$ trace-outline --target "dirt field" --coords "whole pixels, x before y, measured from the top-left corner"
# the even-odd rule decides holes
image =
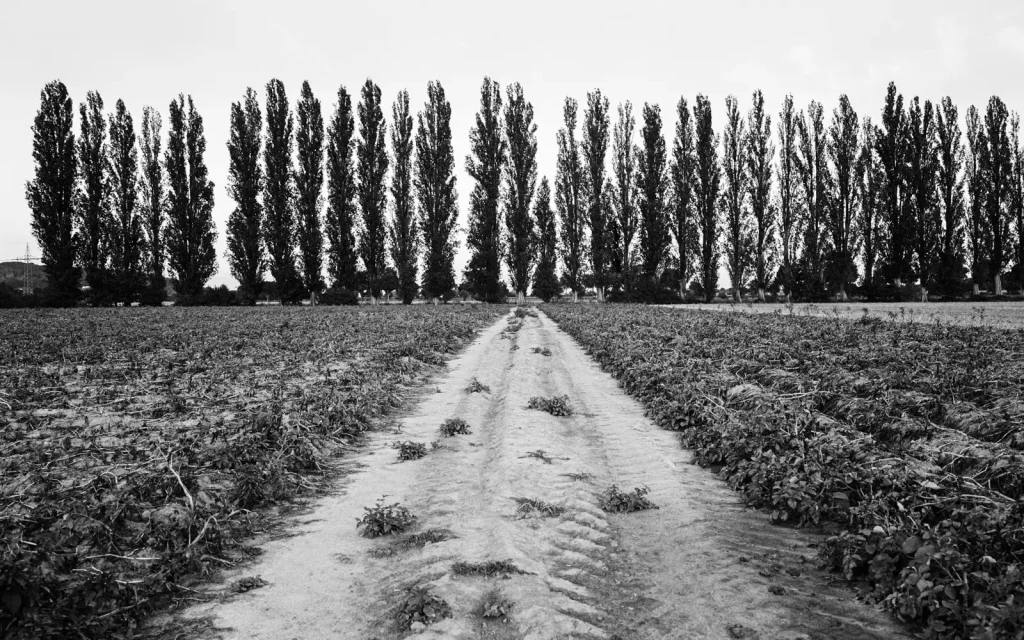
[[[735,312],[792,315],[812,317],[833,317],[837,315],[854,319],[863,317],[867,308],[867,316],[887,320],[933,324],[940,322],[945,325],[966,326],[983,326],[1013,330],[1024,329],[1024,303],[1010,302],[990,302],[984,303],[955,302],[947,303],[796,303],[791,308],[784,304],[771,303],[763,304],[708,304],[674,305],[680,308]]]
[[[391,432],[374,433],[350,460],[351,474],[285,537],[268,541],[258,562],[228,575],[224,585],[258,574],[267,586],[188,610],[187,618],[211,620],[206,638],[399,638],[410,633],[395,627],[395,612],[415,586],[450,605],[451,616],[427,627],[415,624],[410,631],[436,638],[906,638],[887,615],[853,601],[850,591],[831,589],[828,577],[814,569],[814,548],[822,539],[802,531],[770,525],[761,513],[745,509],[735,493],[711,472],[695,466],[672,432],[661,430],[572,339],[541,313],[522,322],[502,320],[489,328],[437,378]],[[382,496],[407,508],[418,518],[412,534],[434,531],[438,541],[421,546],[400,544],[410,536],[361,537],[355,522]],[[613,515],[600,508],[601,493],[613,484],[625,491],[646,487],[657,509]],[[527,408],[530,398],[567,395],[574,415],[562,417]],[[508,561],[494,576],[456,575],[454,564]],[[399,462],[393,443],[412,440],[429,446],[424,458]],[[472,434],[441,438],[437,430],[444,420],[458,417],[468,421]],[[540,511],[516,507],[523,498],[542,502]],[[490,388],[476,393],[466,391],[474,379]]]

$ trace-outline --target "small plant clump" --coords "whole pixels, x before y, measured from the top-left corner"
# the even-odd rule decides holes
[[[542,410],[556,417],[565,417],[573,415],[573,410],[569,403],[569,399],[567,395],[550,398],[538,397],[531,397],[526,408]]]
[[[242,593],[265,586],[268,584],[260,575],[254,576],[244,577],[231,584],[230,591],[234,593]]]
[[[586,472],[576,472],[572,473],[560,474],[561,476],[570,478],[575,481],[589,481],[593,479],[594,475],[590,473]]]
[[[375,507],[364,507],[365,515],[357,520],[357,529],[363,527],[362,533],[364,537],[374,538],[403,532],[415,523],[416,517],[398,503],[387,505],[383,503],[387,496],[383,496],[376,501]]]
[[[498,575],[525,574],[528,573],[518,568],[511,560],[504,560],[500,561],[489,561],[477,563],[469,563],[461,561],[454,563],[451,569],[451,573],[456,576],[479,576],[490,577]]]
[[[400,461],[415,460],[424,457],[427,453],[426,445],[423,443],[407,441],[393,443],[393,448],[398,449],[398,458]]]
[[[489,392],[491,391],[490,387],[482,383],[474,376],[466,388],[466,393],[474,393]]]
[[[529,452],[524,456],[520,456],[520,458],[536,458],[541,460],[547,464],[552,464],[552,458],[546,454],[546,452],[542,450],[537,450]]]
[[[414,624],[419,623],[426,626],[436,623],[452,616],[451,607],[445,600],[431,593],[428,587],[423,586],[409,588],[406,597],[396,612],[396,620],[399,630],[410,630]]]
[[[545,347],[543,348],[537,347],[532,348],[532,353],[538,353],[544,356],[551,356],[552,354],[549,348]]]
[[[498,589],[491,589],[485,594],[477,611],[482,618],[496,619],[506,623],[510,621],[509,620],[513,603],[505,598]]]
[[[467,435],[471,434],[468,423],[464,420],[460,418],[450,418],[445,421],[440,428],[441,436],[448,437],[459,435]]]
[[[518,504],[516,512],[518,517],[527,517],[537,513],[541,517],[556,517],[564,513],[565,509],[564,507],[533,498],[518,498],[512,498]]]
[[[604,511],[616,513],[625,513],[660,508],[646,497],[650,490],[646,487],[636,488],[631,492],[627,493],[620,490],[616,485],[612,485],[600,498],[600,506]]]

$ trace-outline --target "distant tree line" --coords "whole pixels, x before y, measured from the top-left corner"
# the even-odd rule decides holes
[[[380,88],[368,78],[356,103],[343,85],[328,119],[307,81],[293,110],[280,80],[266,83],[264,107],[251,87],[230,109],[228,192],[235,205],[226,222],[227,261],[240,286],[232,299],[250,305],[270,290],[284,302],[354,303],[360,294],[375,303],[389,290],[407,304],[419,295],[439,302],[461,294],[491,302],[533,294],[543,299],[594,292],[599,300],[670,301],[692,296],[710,301],[718,294],[720,266],[728,273],[731,297],[739,301],[745,289],[763,301],[768,292],[801,300],[844,299],[853,292],[874,299],[904,295],[957,297],[984,289],[1000,295],[1008,281],[1024,288],[1024,157],[1019,116],[994,95],[982,113],[970,106],[962,132],[958,109],[947,96],[937,105],[915,97],[907,103],[890,83],[877,125],[857,113],[844,94],[827,122],[822,104],[812,100],[804,111],[785,96],[774,128],[761,91],[755,91],[745,115],[736,97],[727,97],[724,127],[716,133],[708,98],[679,99],[672,146],[667,145],[660,106],[644,103],[639,127],[629,100],[613,109],[599,89],[587,94],[584,109],[571,97],[564,101],[553,187],[538,171],[534,109],[517,82],[505,88],[485,77],[465,163],[471,184],[467,228],[468,264],[457,287],[454,264],[458,210],[450,105],[439,82],[428,83],[427,100],[414,119],[407,90],[399,92],[387,123]],[[216,270],[213,184],[206,169],[204,124],[190,96],[170,102],[165,148],[160,113],[146,106],[138,133],[122,100],[109,115],[98,92],[89,92],[80,107],[76,137],[72,99],[58,80],[44,86],[34,128],[35,177],[25,187],[53,304],[161,304],[169,277],[180,303],[211,295],[206,285]]]

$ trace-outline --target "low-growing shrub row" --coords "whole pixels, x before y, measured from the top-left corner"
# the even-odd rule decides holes
[[[474,306],[449,308],[70,309],[4,311],[0,327],[0,551],[0,636],[7,638],[113,638],[130,636],[144,614],[183,594],[186,581],[244,557],[241,542],[263,524],[257,509],[318,490],[330,470],[329,457],[342,451],[379,416],[401,402],[404,388],[419,381],[430,366],[441,364],[502,310]]]
[[[1021,336],[968,328],[970,335],[942,327],[895,328],[851,321],[757,317],[639,307],[598,308],[566,305],[545,311],[581,344],[634,395],[646,403],[648,414],[663,427],[680,431],[684,445],[693,449],[697,463],[714,468],[753,505],[768,508],[774,521],[823,526],[833,530],[820,555],[828,567],[861,585],[865,599],[882,604],[903,619],[921,624],[928,638],[1019,638],[1024,626],[1024,503],[992,488],[1000,470],[1020,463],[1011,457],[992,457],[982,470],[976,461],[966,470],[957,468],[948,451],[931,444],[932,433],[916,433],[910,438],[884,432],[878,437],[837,412],[829,416],[813,389],[794,393],[750,383],[757,363],[794,371],[814,370],[819,354],[833,354],[826,360],[838,369],[851,367],[858,358],[872,362],[867,384],[888,384],[935,401],[940,394],[954,394],[986,411],[988,401],[969,394],[970,384],[953,385],[969,364],[944,361],[960,371],[935,375],[934,362],[919,359],[910,363],[893,360],[887,352],[912,339],[930,353],[961,352],[966,341],[998,351],[976,357],[1009,362],[1007,376],[1018,376],[1024,353]],[[1008,387],[1001,382],[990,387],[991,393],[1010,398]],[[849,397],[837,387],[830,390],[832,406]],[[891,421],[892,428],[916,424]],[[994,377],[996,372],[983,368],[984,376]]]

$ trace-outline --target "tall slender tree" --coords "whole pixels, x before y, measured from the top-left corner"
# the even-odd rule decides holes
[[[140,300],[145,284],[143,257],[145,250],[144,243],[143,222],[137,207],[139,190],[138,153],[136,135],[132,118],[123,101],[119,99],[115,106],[115,112],[109,118],[109,132],[110,142],[108,160],[112,213],[109,235],[111,255],[111,268],[112,296],[115,301],[128,305]]]
[[[202,119],[189,95],[186,112],[184,96],[180,97],[170,105],[170,128],[165,163],[169,179],[168,190],[168,223],[165,233],[169,265],[177,281],[176,289],[180,297],[187,301],[199,295],[209,278],[215,274],[217,266],[214,245],[216,234],[212,213],[214,202],[214,185],[208,178],[208,171],[204,159],[206,144]]]
[[[612,165],[615,184],[614,207],[616,222],[615,234],[619,236],[619,256],[622,266],[623,281],[628,291],[632,277],[632,261],[631,250],[638,226],[637,195],[637,148],[633,141],[636,122],[632,112],[632,104],[627,101],[618,105],[618,118],[613,131],[613,150]]]
[[[914,224],[913,242],[916,261],[915,269],[920,281],[922,301],[927,301],[928,291],[935,278],[941,242],[942,225],[941,214],[937,205],[937,146],[935,130],[933,104],[926,100],[922,108],[917,96],[911,102],[908,112],[907,127],[908,140],[907,147],[908,155],[907,178],[910,208],[909,216]]]
[[[797,117],[798,146],[795,165],[801,186],[803,223],[804,234],[801,261],[805,295],[812,297],[821,295],[824,284],[824,270],[828,239],[825,232],[830,177],[827,165],[827,147],[822,104],[811,100],[806,116],[802,111]]]
[[[936,283],[940,292],[947,296],[960,294],[964,277],[964,174],[965,156],[957,108],[948,96],[942,99],[941,107],[936,111],[935,124],[937,139],[937,181],[938,197],[937,202],[941,217],[941,227],[942,231],[937,270]]]
[[[297,223],[298,246],[301,256],[301,275],[303,286],[309,294],[310,303],[315,305],[319,293],[324,289],[323,274],[323,239],[321,213],[323,202],[324,162],[324,124],[320,101],[315,98],[308,81],[304,81],[296,111],[297,115],[296,141],[298,165],[294,180],[297,206]]]
[[[1013,222],[1017,233],[1015,257],[1018,285],[1020,292],[1024,295],[1024,147],[1021,142],[1020,135],[1020,118],[1018,112],[1013,112],[1010,119],[1010,147],[1011,163],[1008,218]],[[1015,244],[1010,241],[1006,244]]]
[[[327,158],[328,190],[325,230],[328,242],[328,270],[332,287],[354,293],[358,289],[357,276],[357,254],[355,232],[357,224],[355,203],[356,183],[353,159],[355,148],[354,132],[355,126],[351,98],[345,87],[341,86],[338,91],[338,101],[327,134]]]
[[[696,204],[697,219],[700,235],[700,268],[701,286],[706,302],[712,302],[717,292],[719,250],[718,243],[720,230],[717,210],[721,173],[717,152],[719,139],[714,132],[712,121],[712,109],[709,101],[703,94],[698,94],[694,108],[694,118],[696,126]]]
[[[1002,295],[1001,273],[1008,263],[1011,253],[1010,218],[1008,214],[1012,173],[1012,154],[1010,141],[1007,131],[1009,113],[1001,98],[992,95],[986,110],[985,121],[986,145],[982,158],[982,165],[985,172],[987,187],[985,204],[984,208],[990,232],[990,242],[989,255],[991,275],[994,283],[994,294]]]
[[[602,95],[600,88],[587,94],[587,106],[584,112],[584,120],[582,128],[582,150],[587,169],[586,177],[587,223],[590,233],[590,246],[591,270],[598,302],[605,302],[606,288],[608,284],[606,271],[609,259],[606,249],[608,244],[604,186],[606,181],[605,172],[605,163],[609,142],[610,119],[608,99]]]
[[[470,195],[469,227],[467,237],[470,256],[466,272],[466,285],[477,299],[487,302],[503,302],[500,274],[502,255],[500,205],[502,176],[507,160],[507,143],[502,134],[502,98],[499,84],[486,76],[481,87],[480,111],[475,115],[475,125],[470,132],[471,155],[467,156],[465,164],[466,171],[475,182]]]
[[[863,282],[869,293],[873,291],[875,280],[875,266],[881,251],[881,244],[884,240],[882,225],[882,187],[884,183],[884,174],[876,150],[878,133],[870,118],[864,117],[861,129],[862,133],[858,160],[859,164],[858,173],[860,180],[858,184],[858,197],[860,204],[857,230],[863,249],[864,276]]]
[[[677,119],[670,171],[672,184],[671,201],[671,228],[676,243],[679,296],[684,299],[690,275],[691,261],[697,250],[697,236],[695,206],[695,179],[696,163],[693,119],[686,98],[682,96],[677,104]]]
[[[264,154],[265,188],[263,194],[263,206],[265,214],[264,238],[267,246],[270,272],[276,284],[282,303],[297,304],[303,296],[301,281],[296,267],[295,250],[296,232],[293,157],[293,141],[294,121],[283,82],[273,78],[266,86],[266,130]]]
[[[575,303],[583,291],[583,272],[586,256],[584,206],[584,170],[580,145],[576,138],[578,105],[575,99],[566,97],[563,108],[564,127],[557,132],[558,155],[557,160],[555,201],[561,222],[560,251],[564,268],[562,278],[563,287],[571,289]]]
[[[985,203],[987,199],[988,185],[985,167],[985,158],[987,142],[984,124],[976,107],[972,106],[967,111],[965,120],[968,145],[966,167],[966,178],[967,188],[970,198],[970,213],[968,231],[971,259],[970,267],[973,284],[973,295],[979,296],[981,283],[988,281],[990,272],[991,231],[985,211]]]
[[[384,280],[386,264],[386,224],[384,216],[387,206],[387,196],[385,182],[389,163],[386,148],[386,126],[381,104],[381,92],[379,86],[367,79],[361,91],[361,100],[357,108],[359,123],[360,140],[357,145],[357,168],[358,178],[357,195],[362,214],[363,230],[359,245],[366,275],[366,286],[373,305],[378,304]]]
[[[746,271],[753,261],[754,241],[749,212],[745,200],[749,184],[746,162],[747,150],[747,136],[735,96],[730,95],[726,99],[726,123],[723,135],[722,173],[724,177],[723,194],[723,208],[726,214],[725,236],[726,262],[732,284],[734,300],[740,302]]]
[[[779,232],[782,251],[779,280],[785,291],[787,299],[791,297],[794,280],[795,268],[799,257],[800,239],[802,235],[802,218],[797,200],[798,181],[797,160],[797,119],[792,94],[785,97],[779,116],[777,131],[779,144],[778,187],[779,199]]]
[[[667,145],[663,133],[660,106],[645,103],[643,110],[644,123],[641,133],[643,144],[637,155],[638,165],[639,243],[643,275],[653,281],[658,277],[668,255],[670,237],[667,205],[669,185]]]
[[[913,227],[912,213],[909,208],[909,190],[907,186],[907,128],[906,115],[903,109],[903,96],[897,92],[895,83],[889,83],[881,120],[881,128],[877,137],[877,149],[884,173],[883,192],[883,212],[887,232],[886,245],[887,253],[884,266],[886,279],[899,286],[912,277]]]
[[[425,296],[433,299],[435,303],[451,294],[455,286],[453,262],[456,243],[452,236],[458,214],[455,168],[451,129],[451,107],[440,82],[430,82],[427,87],[428,99],[423,110],[417,116],[415,185],[420,206],[420,227],[423,231],[425,248],[425,271],[422,285]]]
[[[540,182],[534,202],[533,215],[538,234],[537,255],[537,266],[533,276],[532,290],[533,294],[545,302],[549,302],[560,293],[561,289],[556,271],[557,267],[557,238],[555,214],[551,207],[551,199],[550,188],[547,178],[543,177]]]
[[[861,166],[859,162],[860,122],[846,94],[840,96],[838,108],[833,111],[832,122],[828,132],[827,151],[833,176],[831,193],[827,209],[826,226],[831,238],[831,250],[828,262],[831,282],[838,291],[840,300],[847,301],[847,286],[854,283],[857,277],[855,258],[858,244],[857,221],[861,179]]]
[[[393,220],[390,226],[391,254],[399,280],[398,292],[403,304],[411,304],[418,292],[417,277],[418,248],[419,242],[412,187],[413,135],[413,120],[411,115],[408,90],[401,90],[393,106],[393,122],[391,130],[392,161],[393,167],[391,190],[393,206]]]
[[[163,230],[165,219],[165,197],[163,167],[161,161],[161,136],[162,120],[159,112],[148,106],[143,109],[141,140],[142,169],[140,179],[141,211],[146,238],[146,266],[148,277],[148,286],[142,300],[145,305],[161,305],[165,297],[166,282],[164,272],[165,252]]]
[[[53,303],[63,305],[74,304],[80,294],[79,282],[80,274],[76,261],[79,237],[75,230],[75,220],[77,164],[73,126],[73,104],[65,85],[59,81],[52,81],[44,86],[40,94],[40,107],[34,120],[33,137],[34,179],[26,183],[26,198],[32,213],[32,231],[42,251],[42,261]]]
[[[86,101],[80,104],[79,171],[81,179],[80,196],[81,200],[77,208],[79,233],[81,244],[80,256],[87,284],[91,288],[88,297],[93,304],[109,304],[112,300],[110,295],[109,270],[110,254],[109,233],[112,222],[109,208],[110,182],[108,170],[107,125],[103,110],[105,104],[97,91],[88,91]]]
[[[517,304],[524,305],[527,290],[530,283],[535,253],[538,246],[534,220],[531,216],[530,205],[536,188],[537,170],[537,141],[533,107],[525,98],[520,83],[514,83],[507,88],[507,99],[504,130],[509,152],[505,175],[505,217],[507,233],[507,263],[512,287],[517,295]]]
[[[751,108],[747,117],[747,137],[745,163],[748,178],[747,189],[753,221],[754,244],[753,251],[754,282],[759,300],[763,302],[765,298],[765,291],[771,283],[776,262],[774,248],[774,230],[776,219],[776,209],[771,200],[772,176],[772,164],[775,151],[772,141],[771,118],[764,110],[764,99],[760,90],[756,90],[753,95]]]
[[[262,235],[263,223],[263,210],[260,199],[263,188],[263,173],[260,165],[262,120],[257,94],[252,88],[248,88],[243,101],[232,103],[230,123],[228,192],[236,204],[227,221],[227,257],[232,274],[239,282],[239,296],[246,304],[254,304],[263,287],[263,277],[267,264]]]

